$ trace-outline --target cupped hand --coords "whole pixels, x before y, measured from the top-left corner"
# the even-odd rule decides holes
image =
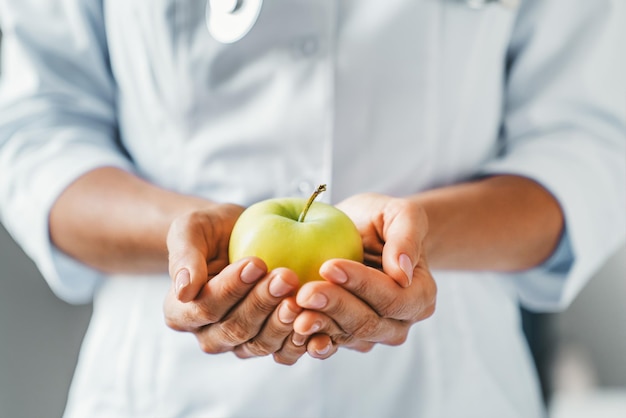
[[[228,265],[228,242],[234,223],[243,209],[234,205],[216,205],[207,209],[190,213],[176,219],[172,224],[168,233],[169,269],[173,281],[164,303],[164,314],[167,325],[176,330],[194,333],[203,352],[214,354],[230,351],[243,358],[272,354],[278,363],[293,364],[307,349],[293,344],[293,322],[302,309],[296,305],[294,296],[299,283],[296,274],[286,269],[277,269],[268,273],[266,265],[259,258],[249,257]]]
[[[169,273],[173,280],[174,290],[176,298],[182,302],[188,302],[194,299],[210,278],[216,275],[229,264],[228,251],[228,245],[231,232],[236,221],[245,208],[231,204],[212,204],[206,208],[200,209],[180,216],[173,221],[169,229],[167,239],[167,245],[169,257]]]
[[[297,293],[297,304],[305,310],[294,321],[295,345],[306,345],[310,355],[319,358],[326,358],[334,354],[340,345],[360,351],[369,351],[376,343],[398,345],[404,342],[412,325],[432,315],[435,309],[436,285],[429,270],[423,249],[428,229],[428,221],[425,211],[417,202],[407,199],[401,199],[375,194],[362,194],[349,199],[337,205],[352,218],[361,234],[364,246],[365,264],[340,259],[330,260],[322,266],[320,273],[325,280],[306,283]]]

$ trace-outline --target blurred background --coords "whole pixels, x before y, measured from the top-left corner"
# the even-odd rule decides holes
[[[567,311],[557,314],[535,314],[524,312],[524,326],[534,354],[551,418],[625,418],[626,412],[626,245],[610,259],[591,281]],[[91,314],[91,306],[71,306],[57,299],[51,292],[33,264],[13,241],[4,228],[0,227],[0,417],[60,417],[63,411],[80,344]]]

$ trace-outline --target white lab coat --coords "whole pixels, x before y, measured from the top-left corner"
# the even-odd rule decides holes
[[[617,0],[568,0],[522,1],[519,9],[492,4],[477,12],[454,0],[335,1],[325,0],[266,0],[254,28],[242,40],[225,46],[209,35],[204,20],[205,1],[55,0],[40,1],[1,0],[0,13],[5,36],[4,65],[0,101],[0,213],[7,228],[38,265],[54,292],[71,303],[94,301],[94,314],[82,349],[66,411],[68,417],[103,416],[368,417],[539,417],[542,413],[536,380],[519,323],[518,302],[535,309],[553,310],[567,306],[591,274],[625,238],[625,109],[624,2]],[[566,217],[566,234],[554,256],[538,269],[518,274],[434,272],[439,291],[436,314],[413,327],[406,343],[399,347],[378,346],[368,354],[342,350],[326,362],[304,358],[292,367],[275,365],[270,357],[242,361],[229,354],[212,356],[201,353],[193,336],[168,330],[162,319],[162,301],[170,282],[167,276],[105,277],[58,252],[48,241],[47,213],[60,192],[79,175],[100,166],[115,166],[134,172],[160,186],[217,200],[248,204],[267,197],[307,194],[317,182],[330,184],[324,199],[335,202],[358,192],[373,191],[400,196],[486,174],[512,173],[535,178],[558,198]]]

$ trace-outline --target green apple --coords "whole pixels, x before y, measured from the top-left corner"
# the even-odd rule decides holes
[[[262,201],[252,205],[241,214],[236,223],[231,234],[229,246],[229,258],[231,263],[247,256],[255,256],[260,258],[266,263],[269,270],[279,267],[289,268],[297,274],[301,284],[314,280],[322,280],[319,271],[322,264],[329,259],[340,258],[363,262],[363,247],[360,235],[352,220],[342,211],[331,205],[314,201],[318,194],[326,190],[325,185],[321,185],[308,200],[298,198],[279,198]]]

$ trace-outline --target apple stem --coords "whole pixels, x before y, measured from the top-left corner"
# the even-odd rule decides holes
[[[308,200],[305,206],[298,219],[298,222],[304,222],[305,217],[313,202],[317,197],[318,195],[327,190],[326,185],[327,184],[323,184],[318,186],[318,187],[313,193]]]

